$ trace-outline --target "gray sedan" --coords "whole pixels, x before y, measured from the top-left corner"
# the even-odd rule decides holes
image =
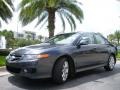
[[[74,76],[76,72],[78,72],[96,68],[100,67],[104,67],[107,71],[112,71],[114,68],[116,61],[116,52],[117,50],[115,46],[113,45],[105,38],[100,34],[96,33],[87,33],[89,32],[83,33],[76,32],[74,33],[69,33],[61,34],[57,35],[52,38],[48,40],[43,43],[35,45],[28,46],[11,51],[9,55],[7,56],[6,65],[7,70],[11,73],[18,76],[27,77],[33,79],[44,78],[48,78],[52,77],[54,82],[58,83],[62,83],[67,81],[67,79]]]

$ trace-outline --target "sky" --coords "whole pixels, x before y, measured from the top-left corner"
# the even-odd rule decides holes
[[[115,32],[115,31],[119,29],[120,31],[120,2],[119,2],[116,0],[76,0],[82,3],[82,5],[81,7],[84,13],[84,19],[81,25],[76,19],[77,27],[75,31],[96,32],[98,32],[102,34],[106,37],[110,34]],[[7,24],[3,22],[2,25],[2,29],[6,29],[15,31],[22,32],[25,30],[32,31],[36,32],[36,34],[40,34],[44,36],[48,36],[47,25],[43,25],[45,26],[42,28],[38,27],[36,28],[34,27],[37,20],[34,21],[30,24],[24,27],[21,26],[21,22],[19,21],[18,16],[19,13],[17,11],[15,12],[14,13],[13,17],[9,23],[10,24]],[[55,27],[56,25],[55,34],[58,34],[62,32],[63,30],[60,18],[56,15],[56,20]],[[14,0],[15,8],[17,8],[20,0]],[[67,23],[66,26],[67,27],[65,32],[71,32],[70,27]]]

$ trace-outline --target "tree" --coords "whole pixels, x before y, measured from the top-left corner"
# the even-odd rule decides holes
[[[9,31],[5,29],[6,30],[0,31],[0,35],[5,36],[5,37],[7,41],[7,48],[9,48],[13,46],[14,42],[14,33],[11,31]]]
[[[7,19],[11,18],[12,16],[12,10],[14,10],[14,7],[11,0],[0,0],[0,18],[7,23]],[[0,27],[1,25],[1,20],[0,22]]]
[[[44,37],[41,35],[39,35],[38,38],[41,42]]]
[[[120,40],[120,31],[119,30],[115,31],[115,34],[114,34],[117,41],[118,46],[120,43],[119,44]]]
[[[41,22],[46,22],[44,23],[48,22],[48,28],[49,34],[49,38],[53,36],[54,36],[55,25],[56,13],[60,16],[62,23],[64,31],[65,29],[65,23],[66,23],[65,21],[67,20],[71,27],[71,31],[72,30],[76,28],[76,25],[75,18],[80,21],[81,24],[83,17],[83,12],[80,7],[80,3],[75,0],[22,0],[22,2],[20,4],[21,9],[20,14],[20,20],[22,21],[23,25],[26,25],[31,22],[37,18],[38,18],[38,21],[36,25],[37,26],[41,24]]]
[[[115,35],[113,34],[109,34],[107,37],[110,42],[113,43],[114,43],[115,37]]]
[[[13,31],[7,31],[6,29],[2,31],[2,35],[9,39],[12,38],[14,38],[14,34]]]
[[[38,40],[32,40],[28,39],[30,40],[24,39],[16,39],[16,47],[22,47],[35,44],[39,44],[41,42]]]
[[[36,34],[33,32],[29,31],[25,31],[26,37],[29,41],[29,39],[35,40]]]

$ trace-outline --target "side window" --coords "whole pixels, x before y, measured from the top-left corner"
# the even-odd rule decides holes
[[[93,35],[84,33],[84,34],[81,35],[81,40],[80,38],[79,43],[83,40],[86,39],[84,40],[88,40],[88,44],[93,44],[94,42],[94,40]]]
[[[94,38],[92,34],[88,34],[88,37],[90,41],[90,44],[94,44]]]
[[[95,44],[105,44],[106,42],[105,41],[100,35],[96,34],[95,37]]]

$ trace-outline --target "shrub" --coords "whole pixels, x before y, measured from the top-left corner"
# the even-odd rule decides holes
[[[16,41],[16,46],[18,47],[22,47],[35,44],[39,44],[41,42],[38,40],[29,40],[23,39],[19,39],[17,40]]]
[[[4,66],[5,64],[5,56],[0,56],[0,66]]]
[[[0,49],[0,56],[7,56],[10,52],[10,50],[6,49]]]

